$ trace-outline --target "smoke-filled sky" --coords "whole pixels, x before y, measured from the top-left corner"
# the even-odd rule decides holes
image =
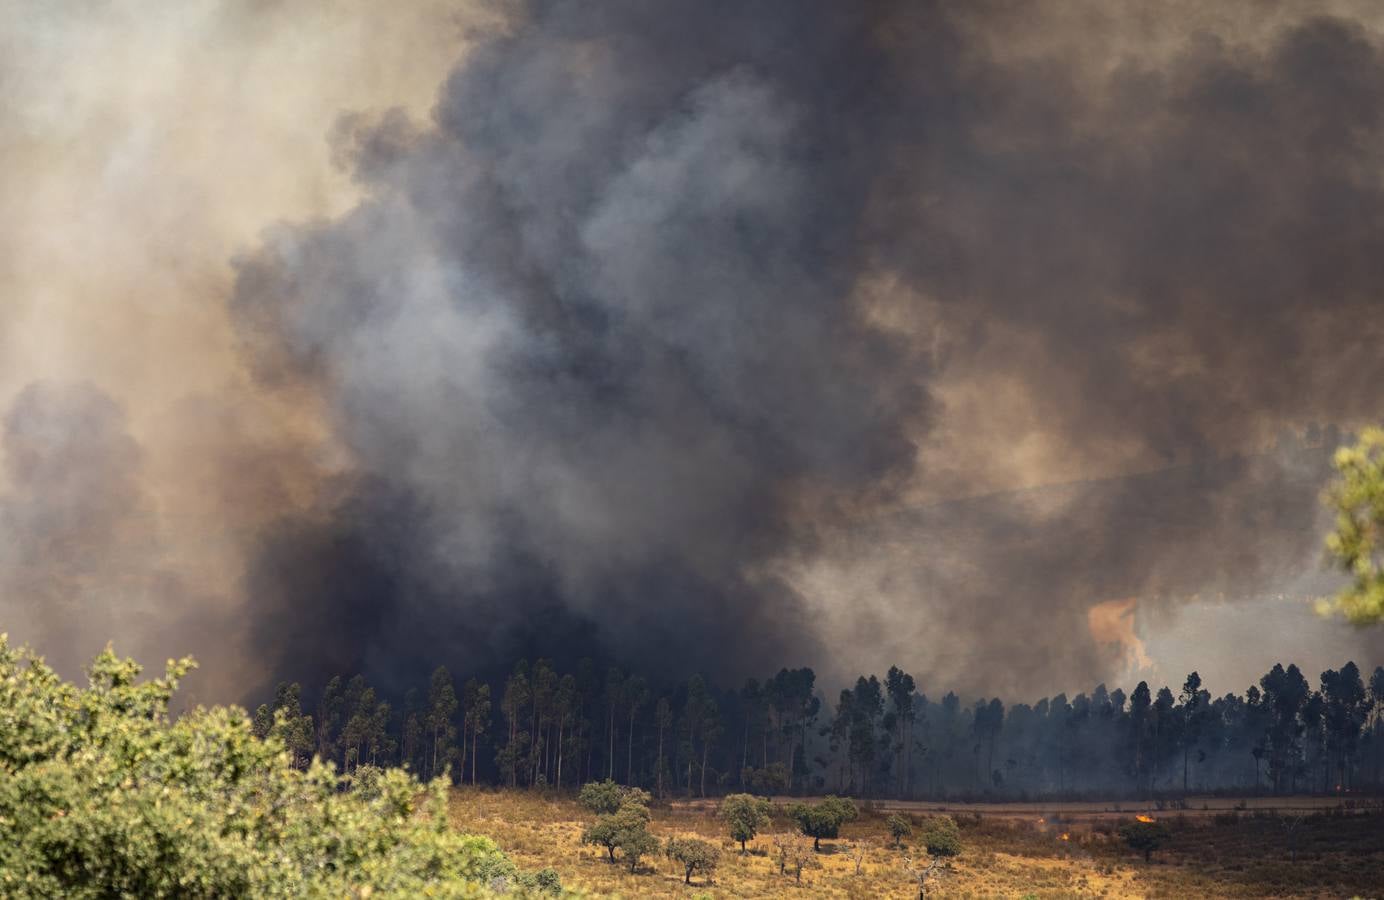
[[[1384,19],[1373,4],[1063,4],[672,0],[295,4],[268,0],[45,4],[0,0],[0,626],[70,668],[106,641],[150,659],[191,651],[204,661],[198,689],[211,699],[242,698],[275,679],[364,670],[388,687],[444,662],[460,673],[529,653],[600,656],[674,677],[699,669],[728,684],[787,665],[813,665],[827,682],[899,663],[927,689],[1017,698],[1200,671],[1213,691],[1239,690],[1280,658],[1306,668],[1384,662],[1384,636],[1313,617],[1306,602],[1334,586],[1319,549],[1327,520],[1318,503],[1332,444],[1383,415]]]

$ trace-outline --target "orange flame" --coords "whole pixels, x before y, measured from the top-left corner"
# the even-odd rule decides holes
[[[1070,837],[1069,833],[1063,832],[1060,836],[1060,840],[1065,841],[1069,841]]]
[[[1140,814],[1136,816],[1137,821],[1147,823],[1152,823],[1156,820],[1152,817]]]

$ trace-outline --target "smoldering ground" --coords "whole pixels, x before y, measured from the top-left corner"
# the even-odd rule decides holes
[[[975,691],[1105,678],[1120,658],[1085,630],[1091,605],[1128,596],[1154,611],[1215,591],[1252,599],[1318,570],[1320,454],[1303,477],[1294,455],[1253,456],[1284,430],[1327,421],[1349,427],[1379,417],[1380,114],[1384,67],[1378,23],[1343,5],[1331,17],[1290,5],[1158,9],[881,2],[510,3],[475,33],[428,117],[376,110],[345,116],[333,132],[334,156],[352,171],[363,200],[337,217],[277,228],[239,258],[229,312],[258,394],[310,397],[340,455],[305,504],[264,517],[245,539],[245,651],[271,672],[305,678],[358,667],[387,682],[442,660],[461,670],[524,652],[599,653],[670,674],[699,669],[730,678],[804,661],[830,673],[900,665]],[[1116,478],[1086,491],[962,501],[964,497],[1095,476]],[[966,666],[941,646],[1005,666]]]

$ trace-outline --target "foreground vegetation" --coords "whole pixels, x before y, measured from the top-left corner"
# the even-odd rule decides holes
[[[1375,808],[1309,816],[1262,811],[1211,815],[1068,815],[984,817],[966,809],[886,810],[840,797],[778,802],[744,793],[713,801],[658,802],[649,792],[610,780],[589,782],[576,797],[553,790],[451,788],[444,778],[424,784],[403,770],[359,765],[345,778],[319,759],[303,759],[287,746],[301,726],[282,714],[259,726],[237,707],[200,709],[170,719],[168,704],[190,662],[170,663],[164,677],[139,682],[139,666],[108,651],[94,660],[85,689],[62,681],[40,660],[0,639],[0,897],[447,897],[536,896],[575,892],[630,897],[916,897],[924,887],[930,896],[1375,896],[1384,890],[1384,813]]]
[[[171,721],[168,702],[192,661],[170,662],[163,677],[139,683],[140,666],[106,651],[93,662],[85,690],[63,681],[44,662],[0,637],[0,896],[17,898],[176,897],[489,897],[503,892],[531,896],[561,891],[554,872],[522,873],[492,840],[451,827],[445,814],[446,783],[439,779],[425,786],[402,770],[357,769],[349,780],[340,778],[331,766],[315,759],[299,769],[276,729],[262,739],[254,734],[250,718],[238,708],[198,709]]]
[[[718,803],[694,801],[652,805],[646,827],[656,842],[698,840],[719,851],[715,870],[687,879],[685,865],[661,852],[644,856],[634,871],[617,856],[613,863],[604,848],[582,844],[581,836],[597,816],[573,798],[542,792],[462,787],[453,791],[450,810],[454,821],[493,834],[521,866],[553,865],[567,885],[623,897],[688,898],[702,897],[911,898],[919,896],[918,875],[936,860],[926,884],[927,897],[1339,897],[1384,895],[1384,809],[1287,817],[1272,811],[1232,812],[1202,817],[1160,813],[1148,829],[1132,815],[1064,816],[1059,803],[1045,816],[981,817],[958,805],[946,813],[887,813],[864,804],[854,820],[842,822],[837,838],[822,838],[820,852],[811,852],[812,839],[801,835],[790,804],[775,804],[769,820],[741,850]],[[926,844],[940,822],[955,823],[956,855],[931,855]],[[894,817],[906,819],[910,832],[895,847]],[[1143,835],[1165,833],[1146,850]]]

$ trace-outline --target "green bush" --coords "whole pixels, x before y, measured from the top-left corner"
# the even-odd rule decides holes
[[[578,803],[596,815],[610,815],[616,813],[622,805],[629,803],[647,807],[651,800],[650,794],[642,789],[624,786],[610,779],[599,782],[589,782],[583,785],[578,796]]]
[[[741,844],[741,851],[743,854],[747,842],[755,837],[759,831],[770,823],[771,804],[767,800],[748,794],[730,794],[723,800],[719,814],[728,826],[731,838]]]
[[[955,856],[961,852],[961,839],[959,827],[949,815],[929,818],[925,826],[922,837],[929,856]]]
[[[840,826],[846,822],[855,820],[859,814],[851,799],[828,796],[816,804],[795,803],[787,809],[789,817],[797,823],[802,834],[814,839],[814,850],[820,850],[820,840],[824,838],[835,839],[839,834]]]
[[[489,838],[452,831],[446,820],[446,784],[439,779],[425,786],[398,768],[358,773],[350,791],[329,764],[314,760],[302,771],[278,736],[256,737],[248,714],[236,707],[199,708],[171,721],[167,707],[180,679],[194,664],[189,660],[169,663],[164,677],[137,684],[141,667],[106,650],[92,664],[86,689],[65,682],[26,649],[13,649],[0,634],[0,896],[12,898],[210,897],[489,897],[496,878],[521,894],[528,892],[512,863]]]
[[[665,856],[683,866],[685,874],[684,883],[689,885],[693,875],[699,873],[708,875],[715,870],[719,862],[720,851],[708,842],[694,838],[670,838],[665,848]]]
[[[886,823],[894,842],[896,848],[900,846],[902,840],[912,835],[912,826],[908,819],[903,816],[896,813],[890,816]]]
[[[606,848],[611,864],[616,861],[616,850],[620,851],[633,873],[642,857],[657,850],[657,839],[646,829],[651,817],[648,809],[641,800],[648,796],[644,791],[638,791],[629,795],[627,800],[613,813],[600,816],[584,830],[580,840],[584,844],[594,844]]]

